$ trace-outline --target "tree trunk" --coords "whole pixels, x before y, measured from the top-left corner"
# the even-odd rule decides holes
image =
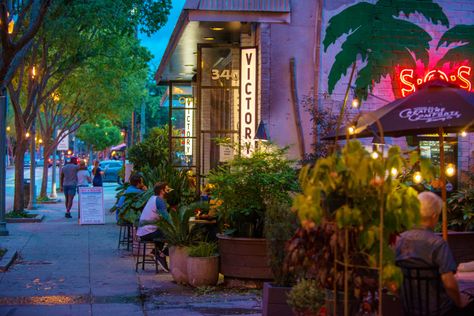
[[[48,179],[49,161],[49,157],[51,153],[50,146],[45,146],[43,152],[44,162],[41,187],[40,194],[41,199],[42,198],[47,198],[47,185]],[[56,167],[54,166],[54,161],[53,163],[53,167]]]
[[[14,199],[13,210],[18,211],[23,211],[26,206],[24,203],[24,190],[23,186],[24,178],[24,158],[27,147],[27,141],[22,138],[21,139],[17,138],[19,140],[17,143],[15,155],[15,184],[14,189],[15,187]]]

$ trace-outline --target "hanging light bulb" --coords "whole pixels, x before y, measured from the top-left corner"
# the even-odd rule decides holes
[[[352,101],[352,108],[359,108],[360,104],[360,100],[356,97],[354,97]]]
[[[413,182],[417,184],[421,183],[423,179],[421,172],[418,171],[414,173],[413,178]]]
[[[27,131],[25,135],[27,139],[28,138],[30,137],[30,133],[28,132]]]
[[[455,175],[456,171],[454,164],[450,163],[446,166],[445,172],[446,176],[451,177]]]
[[[355,134],[355,127],[353,126],[349,126],[351,127],[347,127],[349,128],[347,129],[349,134],[351,135]]]
[[[379,158],[379,155],[377,151],[373,151],[371,154],[371,156],[374,160]]]
[[[466,131],[462,131],[461,134],[462,137],[466,137],[467,136],[467,132]]]

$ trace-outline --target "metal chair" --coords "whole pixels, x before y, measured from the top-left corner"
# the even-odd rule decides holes
[[[145,264],[154,264],[156,273],[158,273],[158,265],[156,259],[153,257],[147,256],[147,253],[149,249],[150,251],[149,245],[153,251],[153,248],[156,254],[156,246],[155,241],[141,240],[143,239],[139,238],[138,247],[138,252],[136,258],[136,272],[138,272],[138,268],[141,263],[142,267],[142,270],[145,270]]]
[[[403,283],[401,291],[401,298],[403,307],[404,315],[409,316],[440,316],[440,309],[441,301],[440,299],[441,293],[444,289],[441,280],[440,275],[437,268],[429,267],[417,267],[405,265],[398,263],[403,273]],[[431,306],[436,306],[435,310],[432,310]]]
[[[122,223],[118,224],[120,228],[119,233],[118,246],[117,250],[121,248],[121,246],[126,246],[126,250],[128,251],[130,250],[130,246],[133,246],[133,225],[128,223]]]

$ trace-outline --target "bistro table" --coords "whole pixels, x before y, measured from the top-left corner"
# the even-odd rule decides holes
[[[194,217],[190,217],[189,222],[190,228],[194,226],[197,226],[201,228],[205,233],[207,241],[217,241],[217,234],[218,232],[217,221],[215,218],[209,219],[197,219]]]

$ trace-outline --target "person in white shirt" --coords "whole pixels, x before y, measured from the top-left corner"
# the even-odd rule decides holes
[[[154,185],[154,195],[149,199],[142,212],[139,221],[139,225],[137,229],[137,236],[139,236],[141,240],[148,241],[155,241],[156,248],[159,253],[155,254],[158,264],[168,273],[168,266],[166,260],[166,256],[163,251],[164,245],[163,241],[164,237],[163,233],[158,229],[157,225],[150,224],[148,223],[156,222],[160,220],[169,220],[169,215],[167,211],[167,206],[165,200],[165,196],[170,190],[166,182],[160,182]]]
[[[81,161],[79,165],[79,168],[77,174],[77,180],[78,180],[77,184],[78,188],[81,187],[88,187],[91,182],[91,176],[85,165],[85,161]]]

